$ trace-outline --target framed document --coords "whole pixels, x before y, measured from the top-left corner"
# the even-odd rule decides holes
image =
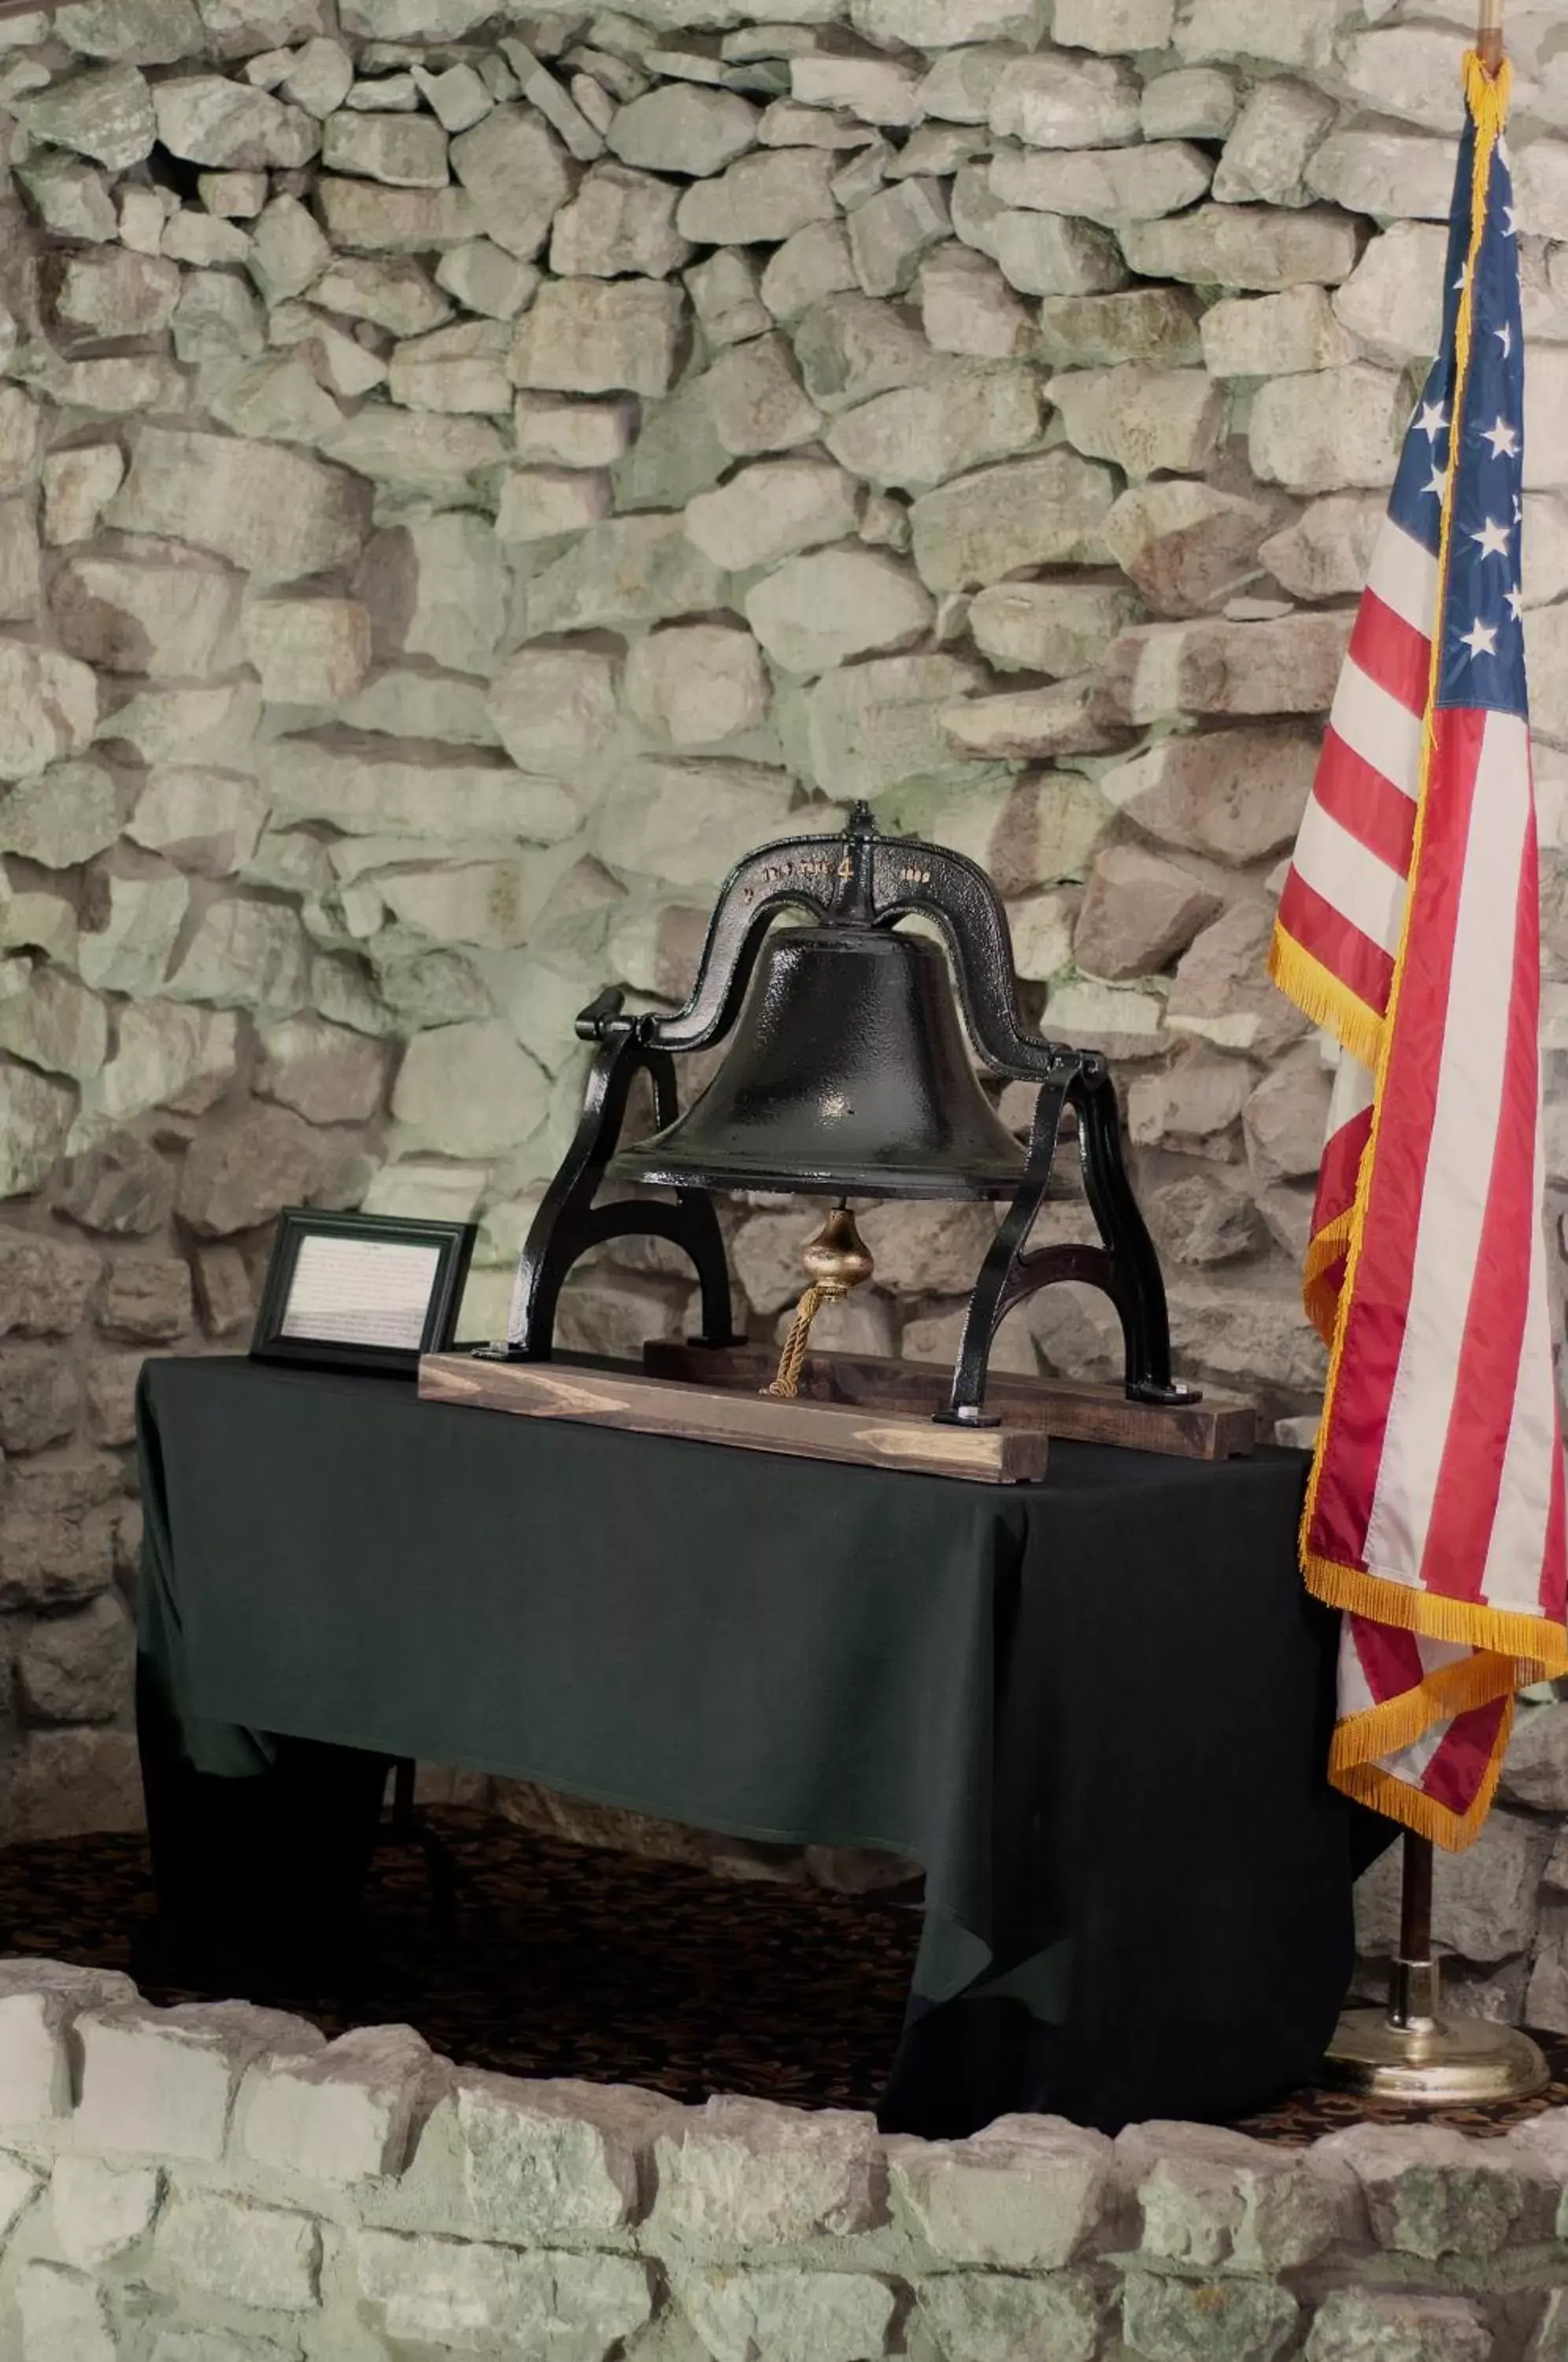
[[[449,1348],[476,1236],[475,1225],[286,1208],[281,1212],[250,1350],[253,1359],[413,1375],[422,1354]]]

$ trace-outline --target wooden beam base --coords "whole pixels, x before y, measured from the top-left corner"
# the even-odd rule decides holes
[[[1258,1442],[1256,1407],[1238,1396],[1207,1393],[1194,1403],[1166,1407],[1130,1401],[1120,1388],[993,1372],[987,1385],[987,1407],[1010,1429],[1032,1429],[1042,1434],[1173,1455],[1210,1460],[1250,1453]],[[931,1416],[946,1398],[951,1375],[943,1366],[867,1355],[810,1353],[801,1374],[799,1402],[853,1407],[857,1410]],[[777,1366],[777,1349],[753,1345],[717,1348],[661,1339],[645,1346],[644,1363],[650,1374],[718,1390],[753,1392],[768,1383]]]
[[[418,1380],[419,1397],[537,1418],[557,1418],[727,1444],[743,1449],[999,1484],[1036,1481],[1046,1473],[1048,1437],[1039,1424],[970,1428],[939,1423],[917,1411],[804,1398],[786,1400],[767,1396],[737,1381],[732,1386],[591,1369],[564,1363],[503,1363],[449,1353],[422,1357]]]

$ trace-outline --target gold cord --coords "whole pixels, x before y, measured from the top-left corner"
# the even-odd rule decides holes
[[[800,1380],[807,1352],[811,1326],[823,1303],[844,1292],[838,1288],[827,1288],[812,1284],[801,1296],[780,1356],[778,1371],[774,1380],[762,1391],[770,1397],[793,1398],[798,1395]]]

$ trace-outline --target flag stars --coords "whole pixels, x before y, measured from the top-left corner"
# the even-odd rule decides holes
[[[1441,403],[1429,403],[1424,401],[1416,423],[1417,428],[1427,436],[1430,443],[1434,447],[1439,436],[1447,431],[1448,420],[1446,410]]]
[[[1507,556],[1510,534],[1510,528],[1500,522],[1486,518],[1480,531],[1473,531],[1469,537],[1478,545],[1478,555],[1483,557],[1491,555]]]
[[[1506,594],[1506,602],[1511,617],[1516,623],[1520,620],[1522,613],[1522,596],[1520,588],[1517,585]]]
[[[1493,656],[1496,654],[1496,627],[1485,624],[1478,616],[1474,619],[1470,633],[1458,635],[1459,643],[1466,648],[1473,658],[1485,655]]]
[[[1434,466],[1431,473],[1422,490],[1425,493],[1436,496],[1441,500],[1447,491],[1447,478],[1444,470]]]
[[[1500,418],[1495,420],[1491,427],[1483,431],[1480,439],[1490,446],[1494,458],[1513,458],[1518,455],[1518,432]]]
[[[1496,328],[1493,332],[1501,344],[1505,357],[1511,357],[1512,348],[1512,327],[1509,322],[1505,321],[1501,326]]]

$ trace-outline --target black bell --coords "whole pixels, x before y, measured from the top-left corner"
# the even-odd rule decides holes
[[[710,1191],[740,1189],[852,1197],[1008,1200],[971,1294],[944,1418],[980,1418],[992,1334],[1010,1307],[1054,1281],[1088,1282],[1113,1298],[1124,1330],[1127,1393],[1141,1401],[1187,1401],[1170,1380],[1168,1330],[1160,1267],[1124,1170],[1114,1087],[1102,1056],[1040,1037],[1022,1019],[1004,909],[986,872],[962,855],[915,837],[884,837],[867,806],[857,805],[840,834],[788,838],[742,859],[724,881],[687,1002],[672,1013],[627,1012],[618,988],[605,990],[578,1019],[579,1036],[595,1045],[578,1133],[543,1200],[521,1255],[504,1357],[547,1359],[562,1280],[580,1256],[622,1237],[657,1235],[689,1254],[699,1277],[703,1344],[735,1343],[724,1242]],[[1031,1227],[1049,1195],[1060,1124],[1071,1108],[1086,1198],[1101,1242],[1030,1246]],[[832,1220],[805,1259],[813,1279],[796,1320],[800,1351],[818,1297],[841,1292],[869,1266],[854,1235],[829,1238]],[[1028,1146],[1013,1140],[980,1089],[969,1050],[989,1073],[1033,1087]],[[685,1115],[679,1113],[676,1061],[725,1042],[723,1061]],[[620,1139],[635,1082],[652,1087],[654,1135],[624,1147]],[[674,1203],[642,1195],[596,1202],[603,1179],[674,1190]],[[784,1363],[772,1392],[792,1393],[801,1352],[787,1345]],[[933,922],[951,956],[923,934],[898,931],[911,917]],[[805,912],[807,924],[775,925],[783,913]]]
[[[895,931],[829,925],[788,926],[770,934],[762,946],[723,1065],[686,1113],[651,1137],[622,1149],[608,1168],[612,1179],[658,1186],[936,1198],[1011,1198],[1024,1175],[1024,1153],[986,1099],[966,1053],[944,953],[929,939]]]

